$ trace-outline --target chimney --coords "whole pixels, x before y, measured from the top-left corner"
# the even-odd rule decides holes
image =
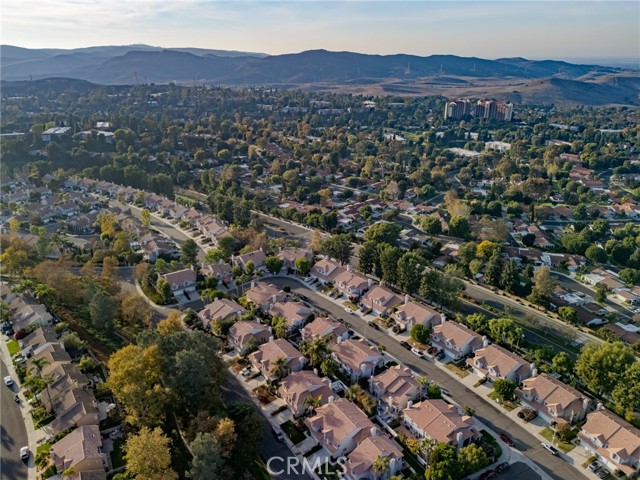
[[[405,294],[404,301],[404,305],[408,305],[406,304],[408,303],[410,298],[409,295],[410,294]]]
[[[535,363],[532,363],[531,365],[531,369],[532,377],[536,377],[538,375],[538,371],[537,367]]]
[[[373,427],[370,429],[371,437],[376,437],[378,434],[378,429],[375,427]]]
[[[313,371],[316,376],[319,376],[319,373],[317,368],[314,368]]]
[[[334,401],[334,396],[329,396],[328,399],[328,403],[333,403]]]
[[[489,340],[488,340],[487,336],[483,336],[482,339],[482,346],[483,348],[487,348],[489,344]]]
[[[252,280],[251,283],[251,287],[252,289],[255,288],[256,284],[255,285],[255,280]]]
[[[458,432],[456,435],[457,449],[461,448],[463,444],[463,432]]]
[[[346,268],[348,272],[351,272],[351,265],[349,264],[348,263]]]
[[[272,297],[272,302],[275,303],[277,302],[277,294],[273,294]]]
[[[369,280],[368,278],[367,283],[369,290],[372,287],[373,283],[373,282],[370,278]]]
[[[413,401],[409,400],[407,403],[407,408],[412,408],[413,404]]]
[[[596,406],[596,411],[599,411],[603,409],[603,406],[602,402],[598,402]]]

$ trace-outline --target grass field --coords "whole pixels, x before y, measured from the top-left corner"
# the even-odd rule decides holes
[[[501,399],[498,394],[494,391],[489,394],[489,398],[490,398],[498,403],[504,408],[508,411],[515,409],[518,405],[510,401],[506,401]]]
[[[10,356],[12,357],[20,351],[19,342],[16,340],[12,340],[8,342],[7,343],[7,347],[9,351]]]
[[[553,440],[553,444],[559,448],[562,452],[567,453],[574,449],[576,446],[571,443],[562,441],[557,437]],[[553,431],[550,427],[546,427],[539,433],[550,442],[552,442],[553,436]]]

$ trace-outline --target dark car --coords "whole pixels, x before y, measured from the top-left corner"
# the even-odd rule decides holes
[[[376,330],[380,330],[380,327],[374,322],[369,320],[368,325],[371,327]]]
[[[494,470],[488,470],[482,474],[478,479],[479,480],[488,480],[496,477],[497,476],[497,472]]]
[[[495,468],[495,470],[498,474],[505,472],[510,469],[510,464],[506,462],[504,462],[500,464]]]
[[[534,410],[529,408],[524,408],[518,412],[517,416],[527,422],[531,421],[532,420],[537,417],[538,413]]]
[[[408,342],[404,341],[400,341],[400,345],[406,349],[411,350],[412,347],[411,346]]]
[[[512,447],[514,444],[513,440],[505,433],[504,432],[500,434],[500,437],[503,442],[509,446]]]

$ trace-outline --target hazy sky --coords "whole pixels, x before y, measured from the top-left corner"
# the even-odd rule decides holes
[[[421,1],[390,2],[386,1],[295,1],[135,0],[3,0],[1,4],[1,43],[33,48],[71,48],[98,45],[120,45],[140,43],[168,47],[195,47],[249,51],[273,54],[297,52],[310,49],[346,50],[367,53],[407,53],[421,55],[441,53],[492,58],[515,56],[534,58],[613,57],[640,57],[640,2],[596,1]]]

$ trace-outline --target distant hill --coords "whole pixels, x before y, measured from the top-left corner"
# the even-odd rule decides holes
[[[315,50],[292,54],[267,56],[259,54],[190,48],[165,49],[144,45],[93,47],[71,50],[49,49],[35,50],[3,45],[0,49],[1,80],[24,80],[54,77],[68,77],[100,84],[166,83],[170,82],[227,85],[272,85],[319,90],[331,88],[357,92],[374,91],[380,93],[416,95],[452,95],[456,93],[485,91],[495,97],[549,99],[549,103],[590,104],[598,105],[611,104],[640,105],[638,80],[640,73],[617,68],[594,65],[581,65],[551,60],[529,60],[522,58],[503,58],[494,60],[450,55],[435,55],[424,57],[412,55],[369,55],[356,53]]]

